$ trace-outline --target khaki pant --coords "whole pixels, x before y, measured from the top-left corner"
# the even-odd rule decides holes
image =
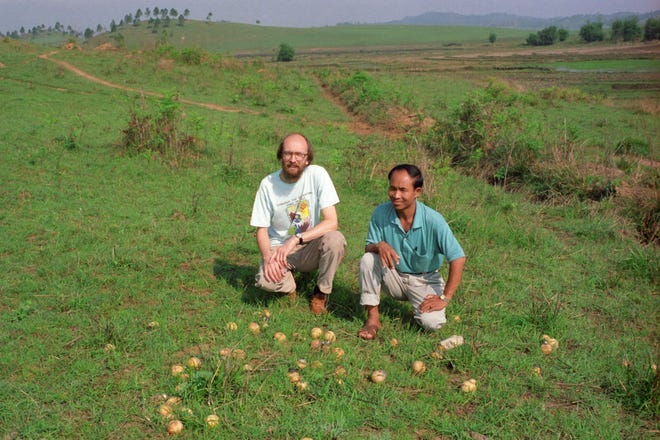
[[[359,279],[361,287],[360,305],[379,306],[381,289],[387,295],[397,300],[409,301],[414,310],[414,317],[417,323],[425,329],[434,331],[439,329],[446,321],[445,310],[421,313],[419,308],[426,296],[430,294],[441,295],[444,289],[445,283],[438,271],[419,274],[412,274],[400,273],[395,269],[391,269],[382,266],[379,255],[372,253],[365,253],[360,261],[359,270]]]
[[[346,241],[342,233],[338,231],[330,231],[323,236],[305,244],[297,246],[294,251],[287,258],[289,269],[281,281],[277,283],[273,283],[266,280],[263,274],[263,260],[255,279],[255,286],[267,291],[282,293],[288,293],[296,290],[295,280],[292,272],[309,272],[318,269],[317,285],[320,291],[329,295],[332,291],[334,276],[344,256]]]

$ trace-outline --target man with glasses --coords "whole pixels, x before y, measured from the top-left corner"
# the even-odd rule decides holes
[[[318,269],[317,283],[312,294],[310,308],[313,314],[325,313],[328,296],[332,291],[334,275],[344,255],[346,242],[342,233],[338,231],[338,220],[335,206],[339,201],[333,182],[325,169],[317,165],[312,165],[314,154],[310,141],[301,133],[293,133],[283,139],[277,151],[277,157],[281,164],[281,169],[266,176],[261,182],[255,198],[250,225],[257,228],[256,237],[262,259],[256,278],[256,286],[267,291],[288,295],[290,299],[295,300],[296,286],[293,272],[310,272]]]

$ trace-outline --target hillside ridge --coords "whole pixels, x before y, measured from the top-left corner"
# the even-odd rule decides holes
[[[384,24],[430,25],[461,26],[494,27],[525,29],[541,29],[552,25],[570,30],[576,30],[588,22],[601,22],[605,25],[609,25],[615,21],[635,15],[641,23],[649,18],[660,16],[660,9],[647,13],[621,12],[610,14],[584,14],[561,17],[542,18],[527,16],[522,16],[504,13],[494,13],[479,15],[465,15],[448,12],[428,12],[414,16],[408,16],[400,20],[391,21]]]

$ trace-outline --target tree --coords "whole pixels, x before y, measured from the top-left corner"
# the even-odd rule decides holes
[[[604,39],[603,22],[589,22],[580,28],[579,34],[582,39],[587,43],[599,41],[603,41]]]
[[[527,44],[535,46],[546,45],[551,45],[555,43],[559,38],[559,31],[555,26],[551,26],[543,29],[535,34],[530,34],[527,40]]]
[[[117,23],[116,25],[114,18],[111,22],[110,27],[110,32],[112,33],[116,32],[117,28]]]
[[[558,37],[560,42],[561,42],[565,41],[568,37],[569,33],[568,30],[561,28],[558,31]]]
[[[497,38],[497,37],[495,33],[491,33],[489,36],[489,42],[492,44],[494,44]]]
[[[94,35],[94,31],[90,28],[89,27],[85,29],[84,33],[84,37],[85,39],[89,39],[93,37]]]
[[[286,62],[292,61],[294,58],[295,52],[293,48],[293,47],[286,43],[281,43],[279,47],[279,50],[277,56],[277,61]]]
[[[642,30],[638,24],[637,16],[632,16],[625,19],[619,20],[615,20],[612,24],[611,33],[612,31],[611,39],[615,41],[630,41],[639,40],[642,36]]]
[[[660,18],[648,18],[644,26],[644,40],[647,41],[656,40],[660,39]]]
[[[178,16],[178,25],[182,27],[183,25],[184,27],[185,18],[183,14]]]
[[[549,26],[539,31],[539,37],[542,45],[551,45],[555,43],[558,39],[558,31],[556,26]]]

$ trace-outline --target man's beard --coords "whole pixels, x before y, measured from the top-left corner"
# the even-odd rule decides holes
[[[303,173],[305,168],[304,166],[300,165],[288,166],[283,167],[282,172],[286,180],[298,180]]]

